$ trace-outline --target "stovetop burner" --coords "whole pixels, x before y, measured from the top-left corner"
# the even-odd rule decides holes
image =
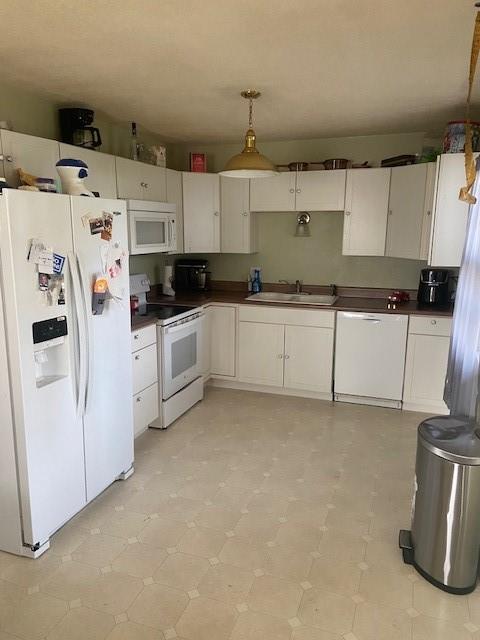
[[[140,306],[134,315],[137,316],[144,317],[148,316],[157,318],[159,320],[165,320],[181,314],[195,309],[195,307],[163,304],[148,304]]]

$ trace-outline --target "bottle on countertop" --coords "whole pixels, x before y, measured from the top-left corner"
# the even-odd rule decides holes
[[[252,283],[252,293],[257,293],[261,292],[262,288],[261,278],[260,275],[260,271],[259,269],[255,269],[254,276]]]

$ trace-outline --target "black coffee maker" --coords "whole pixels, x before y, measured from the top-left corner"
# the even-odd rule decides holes
[[[450,272],[446,269],[430,269],[428,268],[421,271],[417,297],[418,304],[423,307],[431,307],[436,308],[449,306],[450,302],[449,281]]]
[[[210,290],[210,273],[208,270],[208,261],[204,259],[188,259],[177,259],[175,263],[174,278],[174,287],[175,291],[201,292]]]
[[[99,129],[91,126],[94,119],[94,111],[86,108],[59,108],[60,130],[62,142],[81,147],[90,149],[94,149],[101,146],[102,142]]]

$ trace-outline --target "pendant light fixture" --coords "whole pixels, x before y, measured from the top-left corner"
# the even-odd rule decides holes
[[[253,126],[253,101],[259,98],[261,94],[255,90],[246,90],[241,92],[241,96],[249,101],[249,127],[245,136],[245,145],[242,152],[232,157],[227,163],[224,170],[220,172],[220,175],[239,178],[257,178],[270,177],[276,174],[276,167],[268,158],[258,152],[256,145],[256,135]]]
[[[310,237],[311,235],[309,225],[311,218],[310,214],[307,212],[299,212],[297,215],[297,222],[295,236],[298,237]]]

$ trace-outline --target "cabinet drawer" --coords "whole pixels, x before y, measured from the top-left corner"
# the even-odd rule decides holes
[[[261,322],[274,324],[312,326],[330,328],[334,328],[335,315],[335,311],[301,309],[293,309],[281,307],[275,308],[264,306],[254,306],[240,305],[239,310],[239,320],[249,322]]]
[[[157,349],[156,344],[153,344],[132,354],[133,386],[133,393],[136,394],[158,381],[157,366]]]
[[[450,318],[430,316],[410,316],[409,329],[409,334],[416,334],[445,336],[448,337],[451,335],[452,319]]]
[[[151,325],[131,332],[131,349],[132,353],[144,348],[145,347],[153,344],[157,342],[156,329],[156,324]]]
[[[152,422],[158,418],[159,412],[158,383],[155,383],[138,394],[133,397],[134,432],[135,436],[145,430]]]

